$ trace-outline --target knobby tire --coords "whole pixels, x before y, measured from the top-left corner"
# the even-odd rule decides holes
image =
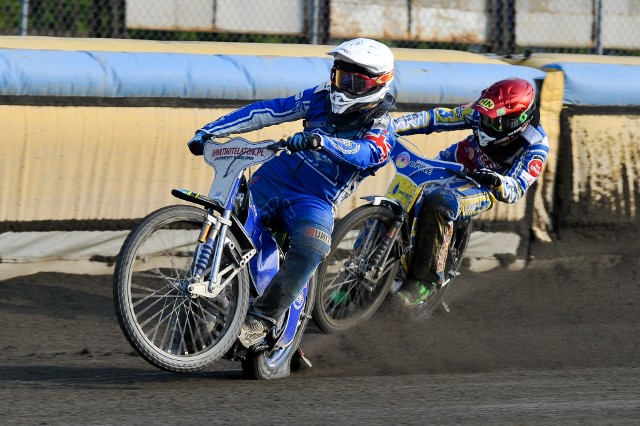
[[[172,372],[191,372],[203,369],[225,355],[236,340],[249,307],[249,277],[245,267],[240,271],[216,298],[193,297],[184,290],[184,284],[188,278],[197,245],[197,240],[206,211],[194,206],[176,205],[162,208],[146,216],[127,237],[119,253],[114,273],[113,296],[116,313],[121,328],[128,341],[138,354],[153,366]],[[228,247],[223,256],[221,269],[233,263],[240,253],[233,255],[228,250],[238,251],[238,242],[230,230],[227,234]]]
[[[367,204],[359,207],[348,214],[337,223],[332,235],[332,246],[329,254],[318,268],[318,287],[316,291],[313,317],[316,324],[323,332],[331,334],[345,331],[370,318],[385,300],[400,264],[397,247],[392,247],[389,257],[384,265],[379,265],[384,272],[374,281],[369,281],[364,278],[364,268],[370,264],[369,259],[383,237],[396,219],[396,215],[387,207]]]

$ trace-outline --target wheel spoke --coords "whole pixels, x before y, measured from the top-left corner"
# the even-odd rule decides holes
[[[114,282],[114,293],[116,308],[122,329],[140,355],[152,364],[170,371],[196,371],[226,354],[234,343],[240,326],[249,304],[249,275],[246,267],[239,269],[234,260],[241,258],[240,245],[232,233],[228,232],[227,237],[234,248],[225,250],[221,256],[226,285],[221,293],[215,298],[194,297],[186,291],[205,211],[195,206],[171,206],[150,214],[127,238],[117,261]]]
[[[385,238],[390,225],[397,218],[387,207],[367,205],[358,208],[340,220],[334,230],[331,253],[321,271],[324,276],[319,276],[319,285],[316,296],[315,316],[320,327],[324,330],[343,329],[371,315],[385,298],[399,264],[392,252],[389,257],[380,267],[375,280],[368,278],[368,268],[375,266],[370,264],[372,257],[381,241]]]

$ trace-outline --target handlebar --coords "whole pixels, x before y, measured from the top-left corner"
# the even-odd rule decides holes
[[[307,150],[316,150],[320,149],[324,146],[321,137],[315,138],[309,138],[307,141]],[[288,148],[287,140],[283,138],[266,148],[274,151],[278,151],[287,150]]]
[[[472,183],[477,187],[478,187],[482,186],[472,177],[472,173],[468,170],[465,168],[461,171],[446,169],[454,175],[462,179],[464,179]]]
[[[467,179],[471,179],[470,177],[470,173],[465,169],[464,169],[461,171],[445,168],[447,170],[454,175],[460,178]]]
[[[276,142],[274,142],[266,147],[266,149],[277,152],[287,150],[287,140],[283,138]],[[322,140],[320,139],[312,139],[310,144],[309,149],[314,150],[319,149],[323,147]],[[205,133],[202,137],[203,142],[211,141],[215,138],[211,134]]]
[[[271,144],[267,147],[267,149],[278,152],[278,151],[282,151],[287,149],[286,144],[286,140],[284,139],[280,139],[280,140]]]

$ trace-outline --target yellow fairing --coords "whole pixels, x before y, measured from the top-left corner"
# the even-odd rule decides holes
[[[386,194],[386,197],[397,200],[405,211],[409,211],[421,193],[422,191],[422,187],[417,185],[409,178],[398,173],[394,178],[389,187]]]

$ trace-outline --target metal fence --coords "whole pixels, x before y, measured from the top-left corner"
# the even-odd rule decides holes
[[[533,52],[591,53],[613,55],[640,55],[640,0],[306,0],[0,0],[0,35],[24,35],[171,40],[332,44],[353,37],[368,37],[383,41],[391,46],[415,48],[439,48],[487,53],[506,54]]]

